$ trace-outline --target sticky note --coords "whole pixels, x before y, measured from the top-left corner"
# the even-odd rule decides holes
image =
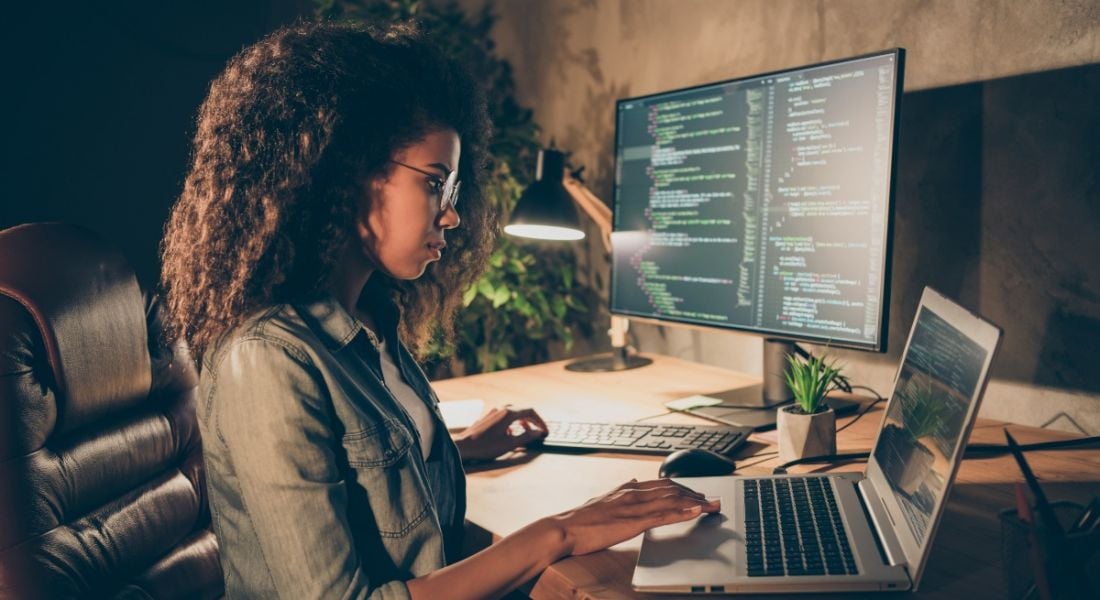
[[[718,399],[700,395],[695,395],[668,401],[663,405],[670,410],[684,411],[702,407],[717,405],[723,402]]]

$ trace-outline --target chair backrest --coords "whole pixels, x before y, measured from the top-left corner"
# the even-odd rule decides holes
[[[56,223],[34,223],[0,231],[0,598],[98,597],[196,598],[221,596],[223,587],[216,540],[209,528],[199,433],[195,413],[197,374],[184,346],[164,343],[156,300],[144,298],[131,267],[120,254],[87,229]]]

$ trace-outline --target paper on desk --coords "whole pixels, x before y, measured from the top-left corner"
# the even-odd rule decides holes
[[[721,400],[715,398],[699,395],[695,395],[673,400],[664,403],[665,407],[671,410],[680,411],[685,411],[697,408],[722,404]]]
[[[480,399],[468,399],[466,400],[448,401],[440,402],[439,406],[445,423],[449,431],[459,431],[467,428],[475,422],[481,415],[484,409],[484,401]]]

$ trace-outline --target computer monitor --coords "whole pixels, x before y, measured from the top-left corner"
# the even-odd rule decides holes
[[[727,404],[764,407],[790,400],[782,375],[794,340],[879,352],[886,349],[889,296],[889,277],[899,100],[902,92],[904,49],[894,49],[868,55],[617,101],[610,307],[612,314],[645,321],[749,332],[766,337],[764,389],[722,398]]]

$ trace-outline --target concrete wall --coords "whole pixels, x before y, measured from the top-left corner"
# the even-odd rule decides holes
[[[888,392],[922,287],[930,284],[1001,325],[1007,333],[982,412],[987,416],[1023,423],[1100,433],[1100,382],[1094,374],[1100,358],[1100,191],[1097,181],[1100,149],[1100,4],[1094,1],[841,0],[464,0],[467,9],[490,5],[500,18],[493,32],[501,54],[513,62],[521,101],[534,109],[545,139],[573,152],[573,162],[585,165],[590,188],[601,198],[611,198],[614,100],[899,46],[908,49],[899,159],[889,350],[884,355],[838,351],[854,379]],[[761,340],[749,335],[635,325],[639,348],[759,374]],[[589,283],[604,291],[608,261],[599,247],[580,248]]]

